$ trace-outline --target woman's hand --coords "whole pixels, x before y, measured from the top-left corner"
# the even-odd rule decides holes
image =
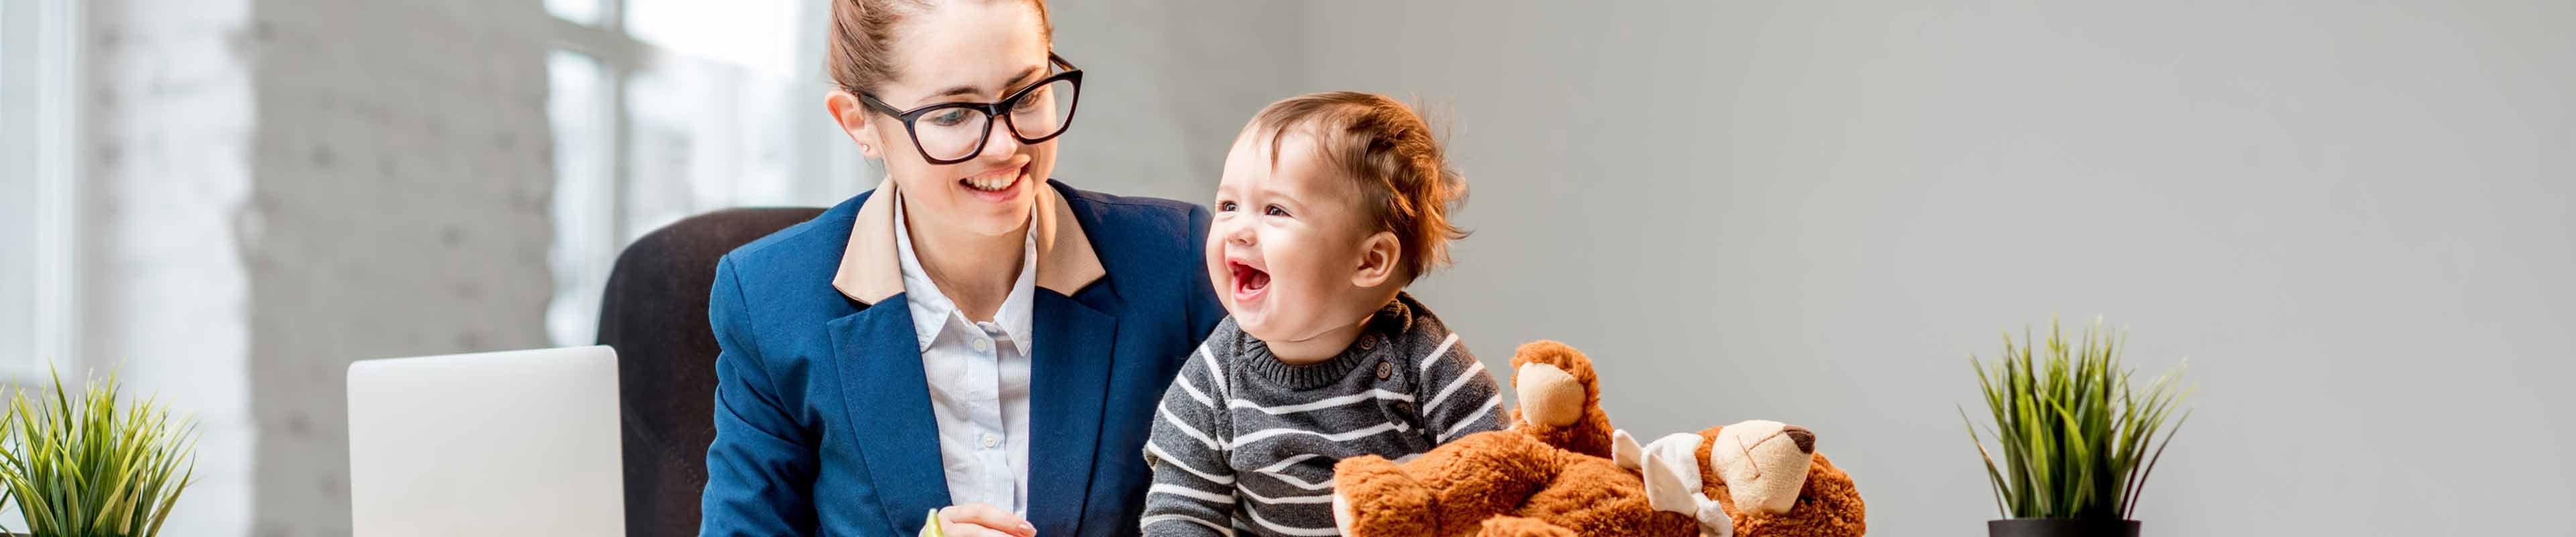
[[[986,504],[963,504],[937,510],[937,517],[941,524],[940,533],[945,537],[1035,537],[1036,528],[1021,517],[1009,511]]]

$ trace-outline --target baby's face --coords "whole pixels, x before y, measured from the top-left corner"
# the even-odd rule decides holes
[[[1356,187],[1321,163],[1312,138],[1291,128],[1273,165],[1269,140],[1256,134],[1267,129],[1247,129],[1230,150],[1214,202],[1212,226],[1205,249],[1209,274],[1223,305],[1247,334],[1274,344],[1312,339],[1331,330],[1351,325],[1378,307],[1359,280],[1365,239],[1372,234],[1359,205]]]

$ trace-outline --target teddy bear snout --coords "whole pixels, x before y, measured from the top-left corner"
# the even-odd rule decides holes
[[[1545,363],[1530,363],[1519,366],[1514,382],[1518,394],[1523,417],[1533,424],[1546,427],[1563,427],[1574,423],[1582,417],[1586,402],[1581,382],[1561,368]]]
[[[1801,426],[1790,425],[1783,428],[1783,434],[1792,440],[1802,454],[1814,454],[1815,433]]]

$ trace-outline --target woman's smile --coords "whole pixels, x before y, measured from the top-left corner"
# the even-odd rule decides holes
[[[1020,164],[978,173],[958,180],[955,184],[974,198],[993,203],[1004,203],[1018,198],[1031,182],[1026,174],[1026,162]]]

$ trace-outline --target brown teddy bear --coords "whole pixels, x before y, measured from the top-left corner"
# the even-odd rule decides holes
[[[1333,503],[1340,530],[1351,537],[1441,536],[1848,537],[1865,533],[1864,506],[1849,476],[1814,451],[1814,434],[1806,428],[1760,420],[1671,435],[1643,445],[1611,427],[1600,407],[1597,378],[1587,357],[1562,343],[1540,341],[1521,346],[1512,360],[1520,408],[1513,413],[1513,429],[1469,435],[1402,464],[1369,455],[1337,463]]]

